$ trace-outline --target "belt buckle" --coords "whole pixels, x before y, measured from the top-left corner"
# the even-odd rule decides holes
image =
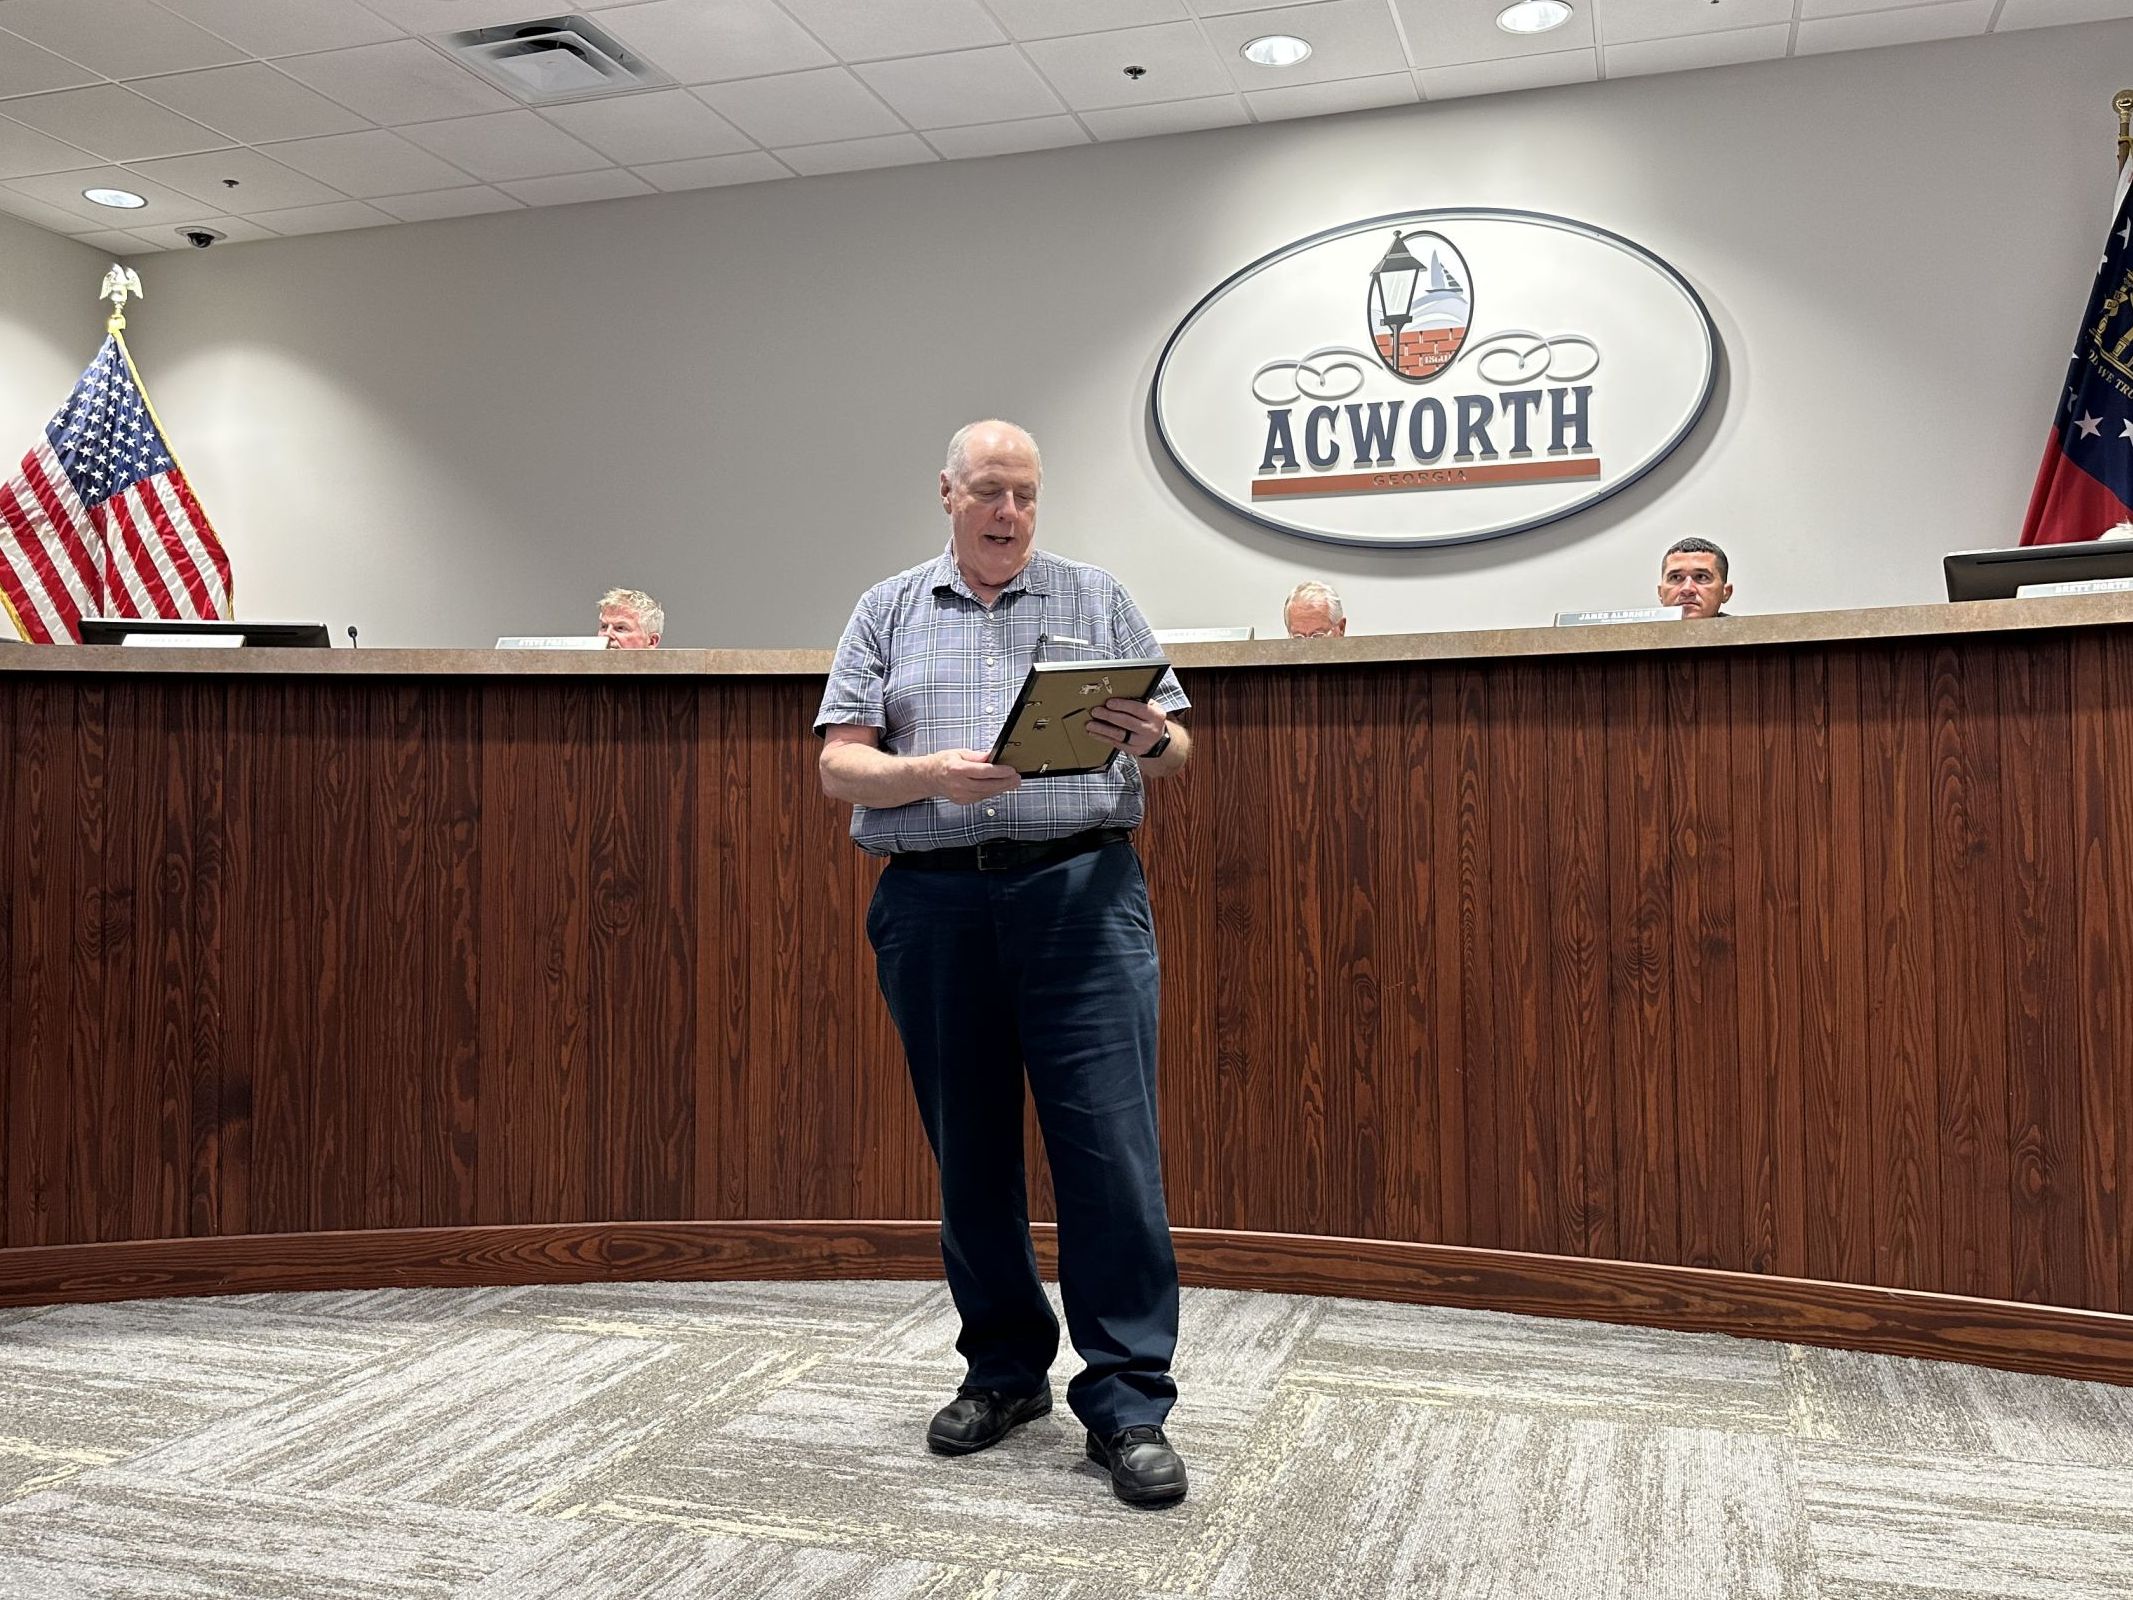
[[[1018,841],[1010,839],[996,839],[978,842],[975,847],[976,868],[981,871],[992,871],[1005,870],[1012,862],[1017,853]]]

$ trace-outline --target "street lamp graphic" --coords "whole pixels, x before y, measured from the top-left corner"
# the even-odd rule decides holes
[[[1396,231],[1394,241],[1372,274],[1380,309],[1379,321],[1391,330],[1390,348],[1385,354],[1386,364],[1398,375],[1400,368],[1400,336],[1410,321],[1415,290],[1422,266],[1406,247],[1403,235]]]

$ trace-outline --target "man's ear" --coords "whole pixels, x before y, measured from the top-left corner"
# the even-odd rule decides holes
[[[944,510],[949,506],[952,489],[952,481],[949,473],[944,469],[939,475],[939,491]]]
[[[1721,606],[1730,601],[1734,593],[1734,587],[1728,582],[1723,588],[1719,597],[1719,601]]]

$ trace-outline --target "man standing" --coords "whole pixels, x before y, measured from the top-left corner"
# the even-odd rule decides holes
[[[1284,604],[1284,622],[1287,635],[1292,638],[1327,638],[1344,636],[1348,628],[1342,600],[1332,587],[1318,580],[1304,580],[1291,591]]]
[[[1679,540],[1664,553],[1657,595],[1663,605],[1685,607],[1685,620],[1724,616],[1723,606],[1735,593],[1728,579],[1729,564],[1725,552],[1713,543],[1697,536]]]
[[[1173,1401],[1179,1288],[1162,1189],[1156,1115],[1157,956],[1144,879],[1128,833],[1143,817],[1142,781],[1183,767],[1191,740],[1169,716],[1190,704],[1168,671],[1151,703],[1112,698],[1090,714],[1089,728],[1121,751],[1105,772],[1024,780],[986,754],[1043,639],[1096,658],[1159,655],[1152,632],[1127,593],[1107,572],[1032,550],[1042,464],[1033,438],[1010,423],[988,420],[957,431],[938,485],[951,536],[942,555],[874,586],[861,598],[839,644],[817,721],[824,792],[854,805],[853,838],[888,859],[867,917],[880,985],[905,1047],[919,1110],[940,1169],[944,1268],[961,1319],[966,1381],[928,1426],[928,1446],[951,1456],[983,1449],[1052,1407],[1048,1375],[1060,1334],[1039,1282],[1028,1229],[1022,1131],[1025,1071],[1050,1159],[1059,1214],[1060,1280],[1070,1336],[1085,1363],[1067,1397],[1121,1500],[1148,1507],[1183,1499],[1187,1473],[1162,1428]]]
[[[663,634],[664,612],[658,602],[645,591],[616,587],[603,596],[599,604],[599,633],[608,649],[648,649],[657,647]]]

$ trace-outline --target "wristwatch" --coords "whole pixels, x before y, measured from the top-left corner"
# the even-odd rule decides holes
[[[1137,759],[1148,760],[1160,757],[1172,743],[1172,730],[1166,725],[1162,734],[1156,742]]]

